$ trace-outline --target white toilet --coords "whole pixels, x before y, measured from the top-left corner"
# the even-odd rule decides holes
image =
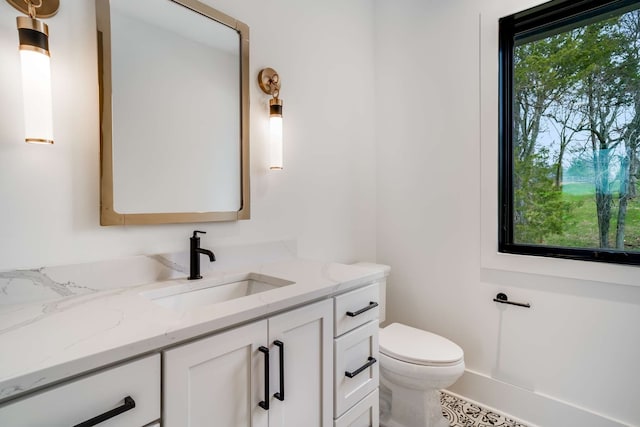
[[[381,418],[381,425],[388,427],[449,427],[448,421],[443,417],[440,401],[440,389],[451,386],[463,374],[465,366],[463,349],[451,341],[436,334],[397,323],[380,329],[379,336],[380,380],[383,386],[391,392],[390,412]]]
[[[380,396],[380,427],[450,427],[443,415],[440,400],[440,389],[446,388],[454,384],[463,373],[465,368],[463,351],[458,345],[443,337],[429,332],[397,323],[392,324],[379,330],[379,367],[381,385]],[[386,308],[386,280],[381,280],[379,284],[380,291],[379,302],[379,319],[381,323],[385,320]],[[382,272],[388,277],[390,270],[389,266],[370,263],[357,263],[356,266]]]

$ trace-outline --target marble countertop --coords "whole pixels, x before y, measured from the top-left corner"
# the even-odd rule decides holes
[[[196,282],[179,275],[169,280],[141,285],[129,285],[122,287],[60,297],[51,300],[3,306],[0,313],[0,401],[6,400],[28,391],[117,362],[171,346],[203,335],[296,306],[349,290],[384,277],[386,271],[370,267],[308,261],[295,258],[272,262],[203,272],[204,280],[223,282],[248,272],[284,279],[296,283],[264,292],[232,300],[182,311],[164,307],[141,295],[155,292],[164,287],[179,285],[191,286]]]

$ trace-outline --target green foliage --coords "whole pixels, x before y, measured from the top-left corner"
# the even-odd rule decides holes
[[[547,164],[545,151],[531,156],[526,161],[516,160],[514,180],[516,184],[514,190],[514,239],[515,243],[541,244],[546,236],[554,234],[561,234],[573,208],[570,202],[563,200],[561,189],[555,186],[552,176],[553,170]]]

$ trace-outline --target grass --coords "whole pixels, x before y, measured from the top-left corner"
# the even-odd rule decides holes
[[[569,220],[565,225],[563,234],[547,236],[542,244],[546,245],[555,246],[589,248],[599,248],[599,238],[594,184],[586,183],[573,183],[563,185],[563,200],[572,203],[573,209]],[[625,251],[640,251],[640,197],[628,201],[625,231]],[[609,232],[609,247],[615,247],[615,243],[618,208],[618,195],[616,192],[613,196],[613,203],[611,211],[611,220]],[[616,188],[615,182],[611,187]],[[640,188],[638,194],[640,195]]]

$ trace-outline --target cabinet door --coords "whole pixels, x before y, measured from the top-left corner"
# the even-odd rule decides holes
[[[268,413],[257,404],[264,399],[264,355],[258,349],[266,341],[267,321],[263,320],[166,351],[164,355],[163,412],[163,427],[209,427],[214,425],[224,427],[268,427]]]
[[[271,358],[271,395],[269,415],[269,427],[331,427],[333,422],[332,417],[333,370],[332,341],[333,324],[332,301],[326,300],[269,318],[269,343]],[[281,392],[280,385],[280,354],[283,350],[284,400],[278,400],[274,395]],[[275,344],[275,340],[283,343],[281,347]]]

